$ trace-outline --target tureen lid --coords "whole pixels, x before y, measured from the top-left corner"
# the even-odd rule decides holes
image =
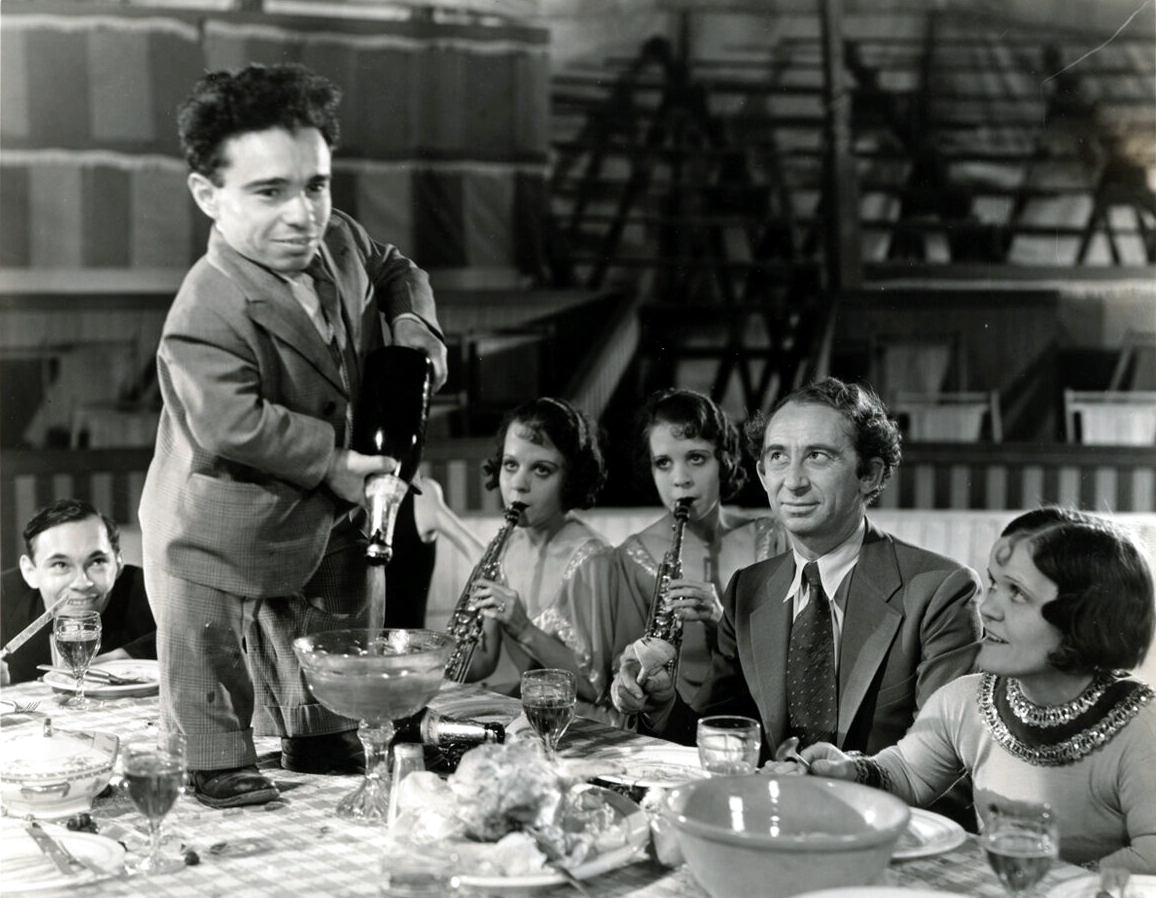
[[[114,734],[102,732],[55,730],[47,719],[41,732],[30,731],[7,734],[0,743],[5,779],[19,780],[80,776],[109,769],[116,755],[119,739]]]

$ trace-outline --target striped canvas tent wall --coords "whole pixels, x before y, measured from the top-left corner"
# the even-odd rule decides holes
[[[0,21],[0,83],[3,89],[0,129],[0,214],[6,224],[0,266],[14,268],[185,267],[203,252],[208,225],[189,197],[174,124],[179,103],[205,70],[237,68],[250,62],[305,62],[343,88],[342,139],[335,163],[334,204],[362,219],[374,234],[396,244],[427,268],[499,267],[527,271],[534,267],[532,229],[541,215],[548,137],[548,36],[545,30],[515,26],[487,27],[419,22],[357,21],[216,13],[146,12],[130,8],[93,14],[91,6],[45,2],[14,5]]]

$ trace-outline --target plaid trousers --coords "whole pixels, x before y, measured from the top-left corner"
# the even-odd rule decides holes
[[[313,699],[291,646],[294,638],[318,632],[365,625],[363,548],[347,544],[326,556],[319,571],[299,594],[273,598],[250,598],[190,582],[145,561],[146,588],[157,624],[157,649],[161,675],[160,702],[162,726],[186,735],[190,770],[229,768],[255,763],[254,734],[279,736],[322,735],[356,728],[357,722],[333,714]]]

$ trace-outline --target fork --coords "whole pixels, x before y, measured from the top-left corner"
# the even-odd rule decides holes
[[[15,713],[29,713],[36,710],[39,705],[39,700],[34,700],[22,702],[5,698],[0,700],[0,703],[11,705]]]

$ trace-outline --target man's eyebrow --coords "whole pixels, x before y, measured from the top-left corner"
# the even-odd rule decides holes
[[[277,187],[282,186],[288,183],[288,179],[282,178],[268,178],[266,179],[260,179],[248,182],[244,185],[244,189],[249,190],[260,189],[270,187]]]
[[[803,446],[801,450],[804,454],[817,449],[826,451],[834,454],[841,451],[840,447],[835,444],[819,443],[810,443]],[[785,443],[767,443],[763,449],[763,454],[773,450],[782,450],[786,448]]]

